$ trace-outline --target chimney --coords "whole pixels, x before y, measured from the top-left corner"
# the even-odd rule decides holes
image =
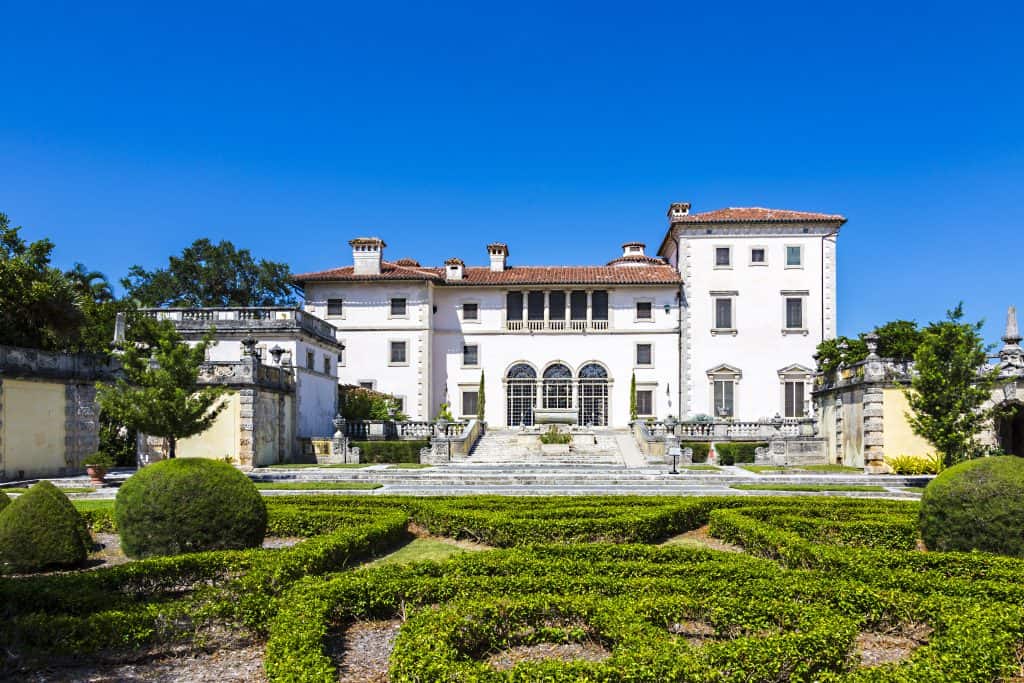
[[[387,245],[379,238],[357,238],[348,242],[353,250],[354,273],[358,275],[380,275],[383,249]]]
[[[670,225],[674,224],[689,214],[691,206],[690,202],[676,202],[671,204],[667,214],[668,216]]]
[[[445,261],[445,279],[448,281],[458,281],[463,279],[465,263],[457,257],[451,257]]]
[[[623,252],[621,257],[641,256],[645,256],[645,244],[640,242],[627,242],[622,245]]]
[[[509,252],[507,245],[503,243],[491,243],[487,247],[490,263],[490,270],[493,272],[502,272],[506,270],[507,266],[507,259]]]

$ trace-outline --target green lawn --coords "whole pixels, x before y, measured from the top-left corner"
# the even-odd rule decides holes
[[[377,566],[391,564],[405,564],[420,561],[442,561],[454,556],[468,551],[468,549],[459,546],[451,542],[429,538],[416,538],[396,551],[375,560],[366,566]]]
[[[293,464],[280,464],[270,465],[269,468],[276,469],[302,469],[311,468],[352,469],[368,467],[371,463],[347,464],[337,464],[323,465],[315,463],[297,463]]]
[[[76,508],[82,511],[102,511],[112,509],[114,505],[114,499],[87,500],[80,499],[72,501]]]
[[[678,469],[694,471],[712,471],[719,472],[721,471],[719,467],[713,465],[701,464],[694,464],[690,465],[679,465]]]
[[[279,483],[273,482],[261,482],[255,484],[256,488],[262,490],[369,490],[381,488],[383,484],[366,482],[283,482]]]
[[[771,473],[775,472],[788,473],[794,473],[809,472],[818,473],[822,472],[829,473],[863,473],[863,469],[859,468],[839,465],[806,465],[797,467],[758,465],[745,464],[738,466],[754,473]]]
[[[885,487],[872,485],[833,485],[823,484],[819,485],[815,484],[735,484],[730,487],[739,490],[766,491],[805,491],[824,492],[822,491],[882,492],[886,491]]]
[[[59,488],[60,491],[64,493],[90,493],[99,489],[89,486],[87,487],[67,487]],[[0,488],[0,491],[8,493],[22,493],[27,491],[31,487],[25,486],[21,486],[17,487]]]

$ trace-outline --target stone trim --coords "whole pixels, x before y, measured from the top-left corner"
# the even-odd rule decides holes
[[[99,449],[99,409],[96,399],[96,389],[94,385],[86,384],[67,384],[65,388],[65,447],[64,460],[70,469],[80,469],[82,460]]]

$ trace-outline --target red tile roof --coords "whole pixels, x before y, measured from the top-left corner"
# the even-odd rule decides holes
[[[514,266],[500,272],[491,271],[489,267],[465,267],[462,280],[446,281],[442,268],[416,268],[403,266],[389,262],[382,262],[381,273],[377,275],[355,274],[351,266],[295,275],[293,279],[298,283],[315,282],[401,280],[429,281],[439,285],[454,286],[497,286],[545,284],[574,285],[638,285],[655,284],[678,285],[681,280],[677,270],[661,261],[653,258],[651,265],[640,267],[592,266]]]
[[[741,222],[845,222],[846,218],[841,215],[755,207],[731,207],[711,211],[687,215],[673,219],[673,223],[706,223]]]
[[[666,265],[667,262],[662,258],[636,254],[619,257],[608,262],[607,266],[612,266],[618,264],[624,264],[635,263],[659,265]]]

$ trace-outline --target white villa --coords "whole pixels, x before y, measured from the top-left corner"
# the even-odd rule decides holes
[[[669,225],[655,257],[646,253],[644,242],[625,242],[620,255],[601,266],[517,266],[506,243],[486,244],[487,265],[465,265],[471,254],[454,255],[441,266],[424,266],[412,258],[385,259],[385,242],[377,237],[351,240],[353,264],[295,276],[306,295],[305,311],[333,325],[344,350],[338,355],[337,380],[396,395],[411,420],[432,420],[445,402],[456,418],[477,416],[481,375],[485,380],[485,420],[494,427],[532,425],[538,412],[555,421],[622,428],[630,423],[630,383],[635,374],[638,417],[713,415],[751,421],[775,417],[803,417],[809,413],[815,347],[821,340],[836,335],[836,241],[844,216],[759,208],[731,208],[692,214],[688,203],[673,203],[668,212]]]

